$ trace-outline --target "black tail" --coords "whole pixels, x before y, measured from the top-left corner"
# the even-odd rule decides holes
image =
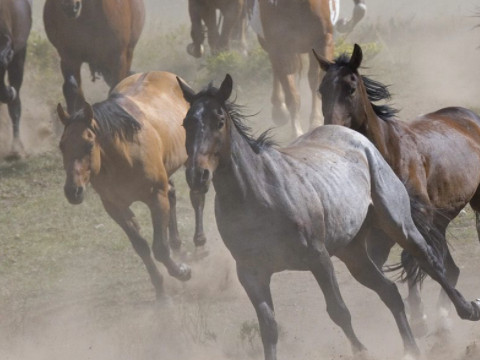
[[[437,258],[439,262],[443,267],[443,261],[448,250],[446,239],[444,235],[434,224],[432,220],[432,216],[428,215],[438,210],[429,207],[419,200],[414,198],[410,198],[412,218],[417,228],[427,243],[431,248],[433,253]],[[402,271],[399,277],[403,282],[413,278],[413,283],[422,283],[426,276],[426,274],[421,268],[416,260],[410,253],[405,250],[403,250],[401,254],[401,260],[400,264],[389,265],[383,269],[387,272]]]

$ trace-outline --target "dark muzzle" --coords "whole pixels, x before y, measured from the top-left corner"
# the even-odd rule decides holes
[[[187,182],[191,190],[203,193],[207,193],[211,179],[211,174],[210,170],[199,167],[188,167],[186,171],[186,176]]]
[[[64,192],[66,197],[70,204],[76,205],[82,203],[84,198],[84,187],[82,186],[66,185],[64,187]]]

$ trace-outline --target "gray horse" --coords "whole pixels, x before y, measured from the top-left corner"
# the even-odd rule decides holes
[[[272,146],[265,135],[255,139],[250,136],[237,107],[228,101],[232,90],[232,78],[227,75],[220,88],[210,87],[198,94],[178,79],[185,98],[191,105],[183,124],[186,130],[186,147],[188,156],[186,175],[190,188],[195,191],[207,191],[211,179],[216,192],[215,213],[218,227],[223,240],[236,261],[238,277],[257,312],[266,360],[275,360],[278,335],[269,283],[272,274],[285,270],[303,270],[312,272],[324,294],[329,315],[334,322],[341,327],[351,344],[354,354],[364,352],[365,348],[356,335],[352,327],[350,314],[341,296],[330,257],[334,255],[343,261],[357,281],[376,292],[393,314],[402,338],[406,354],[415,357],[419,351],[406,318],[404,304],[395,284],[384,276],[367,254],[366,241],[373,230],[380,229],[386,234],[384,238],[369,239],[380,246],[395,242],[411,253],[427,273],[441,285],[454,304],[460,318],[476,321],[480,319],[480,300],[469,302],[447,282],[442,264],[415,226],[411,215],[409,198],[405,188],[378,151],[364,136],[344,127],[331,125],[319,127],[300,137],[287,147],[279,149]]]

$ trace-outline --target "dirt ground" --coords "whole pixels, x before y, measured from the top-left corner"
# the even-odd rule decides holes
[[[234,262],[223,244],[217,231],[213,214],[213,193],[209,194],[206,207],[206,231],[208,238],[208,256],[195,260],[190,242],[193,218],[182,173],[176,175],[179,196],[178,213],[181,233],[187,244],[186,260],[193,268],[193,277],[188,283],[181,283],[164,275],[169,298],[159,303],[154,300],[154,292],[141,262],[130,247],[128,240],[103,211],[97,197],[91,188],[85,203],[78,207],[67,205],[62,193],[63,171],[55,145],[57,141],[52,105],[41,103],[26,82],[25,87],[24,115],[21,129],[30,158],[17,164],[0,163],[0,360],[87,360],[188,360],[263,359],[254,310],[236,277]],[[369,15],[346,42],[381,42],[381,51],[366,63],[363,72],[391,86],[393,104],[400,109],[399,118],[405,119],[449,105],[457,105],[480,110],[480,29],[473,28],[480,20],[474,16],[478,3],[472,0],[452,1],[425,0],[415,1],[367,0]],[[278,359],[353,360],[347,339],[326,314],[323,296],[313,277],[309,273],[285,272],[273,276],[272,291],[280,332]],[[402,343],[392,316],[375,294],[358,284],[349,274],[343,264],[334,260],[341,290],[352,315],[354,328],[374,359],[399,360],[403,357]],[[459,320],[452,309],[450,333],[437,334],[433,331],[437,322],[435,307],[440,287],[427,278],[422,292],[431,332],[418,342],[425,360],[480,360],[480,323]],[[473,214],[469,208],[450,226],[448,235],[454,258],[461,269],[458,289],[470,300],[480,297],[480,247],[475,230]],[[175,2],[175,6],[167,6],[171,0],[147,2],[152,14],[186,23],[186,0]],[[254,128],[269,127],[269,83],[263,99],[238,99],[243,104],[254,104],[251,112],[261,111],[254,121]],[[8,151],[10,125],[3,105],[0,115],[0,155]],[[138,205],[137,211],[146,235],[152,238],[147,210]],[[101,84],[86,85],[94,97],[102,98],[107,88]],[[41,29],[40,12],[43,2],[35,2],[36,23],[34,27]],[[302,80],[302,98],[309,99],[306,82]],[[302,110],[307,120],[309,107],[306,101]],[[344,0],[346,14],[350,12],[351,4]],[[405,285],[399,284],[402,294],[406,296]],[[284,128],[274,132],[281,137]]]

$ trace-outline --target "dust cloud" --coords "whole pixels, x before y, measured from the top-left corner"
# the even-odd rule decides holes
[[[47,302],[34,299],[25,305],[19,297],[17,311],[9,318],[0,320],[0,359],[11,360],[67,359],[72,360],[179,360],[263,359],[254,310],[237,281],[234,262],[222,243],[213,220],[207,226],[209,256],[197,260],[187,259],[193,270],[193,280],[184,284],[165,276],[167,299],[157,303],[149,283],[136,284],[127,280],[122,285],[136,290],[117,299],[111,288],[88,290],[94,286],[91,274],[78,274],[72,269],[62,269],[64,283],[80,282],[86,286],[49,297]],[[408,120],[419,114],[454,105],[480,110],[480,29],[474,28],[480,19],[473,16],[479,4],[473,0],[452,1],[438,0],[367,0],[368,14],[356,30],[345,38],[347,42],[378,42],[382,47],[376,56],[365,60],[363,73],[391,86],[392,103],[400,109],[399,118]],[[278,349],[279,359],[353,359],[346,338],[327,316],[321,292],[311,274],[287,272],[273,276],[272,289],[280,331]],[[341,263],[335,261],[341,291],[352,314],[354,327],[374,359],[399,360],[403,355],[402,343],[392,316],[377,296],[354,281]],[[58,140],[54,106],[63,100],[59,91],[50,102],[40,101],[32,82],[39,77],[26,75],[22,96],[24,113],[21,122],[21,135],[28,153],[34,155],[54,148]],[[451,314],[452,331],[445,337],[432,333],[418,342],[426,360],[480,360],[480,329],[478,324],[458,320],[452,309]],[[160,23],[164,31],[181,23],[188,27],[187,0],[148,0],[147,5],[147,32]],[[471,261],[473,256],[479,256],[478,243],[457,244],[454,257],[462,267],[459,288],[469,299],[480,296],[478,277],[480,263]],[[436,320],[435,307],[439,288],[428,280],[423,289],[424,299],[429,315],[429,324],[433,330]],[[0,113],[0,156],[8,151],[11,129],[4,105]],[[101,100],[108,90],[101,80],[92,85],[84,72],[85,85],[92,100]],[[42,32],[41,11],[44,2],[34,1],[34,29]],[[270,94],[267,90],[263,103],[261,119],[268,118]],[[343,0],[342,16],[349,16],[352,8],[351,1]],[[309,99],[308,88],[302,81],[302,98]],[[307,99],[301,107],[306,120],[309,106]],[[212,197],[206,206],[212,220]],[[248,105],[248,97],[238,101]],[[405,297],[405,286],[399,285]],[[266,125],[256,122],[258,129]]]

